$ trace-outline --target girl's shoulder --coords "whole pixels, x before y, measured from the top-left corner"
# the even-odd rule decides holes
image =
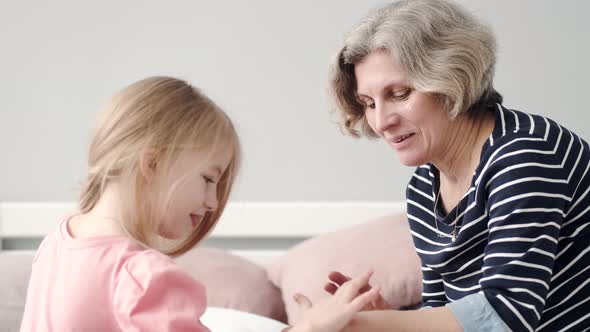
[[[172,258],[154,249],[136,248],[131,248],[125,255],[121,262],[121,271],[132,274],[136,276],[146,275],[150,275],[158,273],[185,273],[175,262]]]
[[[133,253],[127,257],[119,270],[118,276],[113,295],[113,306],[118,322],[124,329],[134,330],[140,326],[139,330],[163,330],[180,322],[188,324],[196,331],[208,331],[199,321],[206,308],[206,294],[205,287],[176,264],[173,259],[155,250],[146,249]]]
[[[176,263],[172,258],[154,249],[144,249],[131,251],[121,260],[118,272],[117,288],[121,288],[121,284],[125,284],[122,289],[133,290],[139,294],[150,292],[160,292],[160,288],[167,289],[179,288],[202,296],[205,292],[204,286],[192,277],[189,273],[179,266]]]

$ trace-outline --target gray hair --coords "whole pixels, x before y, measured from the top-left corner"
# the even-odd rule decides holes
[[[496,55],[496,44],[493,32],[458,4],[445,0],[399,0],[377,9],[369,14],[350,32],[332,67],[330,82],[331,91],[342,114],[344,129],[354,136],[359,137],[359,132],[356,128],[358,122],[362,121],[362,133],[370,137],[377,137],[364,118],[364,108],[356,93],[356,81],[353,67],[371,53],[378,50],[385,50],[399,66],[415,90],[436,95],[442,102],[450,117],[454,118],[477,103],[501,102],[502,97],[493,89],[493,79]]]

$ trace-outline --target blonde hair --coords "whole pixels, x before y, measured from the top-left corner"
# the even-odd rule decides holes
[[[143,245],[158,249],[172,256],[179,255],[189,250],[197,244],[214,228],[226,205],[240,163],[240,147],[237,134],[231,121],[221,109],[197,89],[184,81],[169,77],[150,77],[134,83],[121,90],[113,97],[99,116],[98,124],[89,148],[88,163],[88,174],[80,197],[80,211],[87,214],[95,206],[108,183],[114,180],[121,182],[123,205],[122,225],[127,234]],[[141,167],[146,151],[152,150],[157,152],[157,171],[160,175],[168,171],[183,149],[197,149],[211,155],[222,151],[231,153],[230,163],[218,182],[218,208],[214,211],[206,213],[193,233],[181,242],[167,248],[162,247],[163,240],[157,232],[163,207],[155,202],[165,201],[162,197],[165,193],[158,193],[150,200],[146,193]]]
[[[343,128],[351,135],[359,137],[358,123],[362,121],[361,133],[370,137],[377,137],[364,118],[364,108],[357,95],[354,66],[372,52],[380,50],[386,51],[399,66],[414,89],[437,96],[452,119],[478,102],[489,103],[501,102],[501,97],[493,88],[493,80],[496,52],[495,37],[490,29],[456,3],[444,0],[400,0],[378,9],[368,15],[348,35],[331,68],[330,89],[343,118]]]

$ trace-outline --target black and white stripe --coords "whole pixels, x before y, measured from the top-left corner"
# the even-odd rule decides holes
[[[475,293],[483,293],[496,312],[513,331],[581,331],[590,329],[590,152],[588,144],[578,136],[548,118],[507,109],[497,104],[495,129],[483,148],[482,157],[468,192],[453,211],[436,224],[434,206],[434,198],[439,186],[438,170],[431,164],[418,167],[407,188],[408,217],[417,251],[422,261],[424,287],[423,300],[425,306],[437,307]],[[450,238],[457,222],[459,227],[456,242]]]

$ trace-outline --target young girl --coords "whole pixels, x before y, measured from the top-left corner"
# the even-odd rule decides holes
[[[205,288],[179,268],[170,257],[182,254],[194,247],[212,230],[226,206],[240,160],[240,148],[237,134],[230,120],[218,106],[192,86],[183,81],[167,77],[152,77],[132,84],[115,95],[99,117],[98,125],[89,149],[88,172],[80,200],[80,212],[64,218],[55,232],[44,239],[34,259],[21,331],[209,331],[199,320],[206,308]],[[328,322],[340,326],[376,295],[377,291],[357,296],[359,287],[367,282],[368,275],[349,283],[335,298],[309,311],[300,328],[304,331],[325,331],[314,327],[328,326],[321,309],[339,304],[342,309],[331,314],[334,319]]]

